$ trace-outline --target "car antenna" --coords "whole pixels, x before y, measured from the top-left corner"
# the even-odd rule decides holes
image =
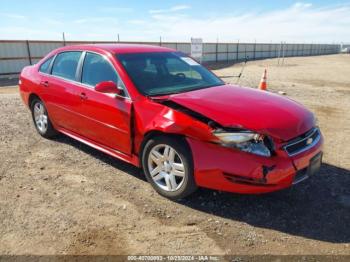
[[[244,71],[246,65],[249,59],[249,56],[246,56],[245,59],[244,63],[239,74],[237,75],[220,76],[218,77],[223,78],[237,77],[237,79],[236,83],[237,85]]]

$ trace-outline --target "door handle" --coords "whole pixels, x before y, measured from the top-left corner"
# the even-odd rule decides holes
[[[49,86],[49,82],[47,81],[41,81],[40,84],[45,87],[48,87]]]
[[[87,96],[84,92],[80,94],[80,99],[82,100],[86,100],[89,98]]]

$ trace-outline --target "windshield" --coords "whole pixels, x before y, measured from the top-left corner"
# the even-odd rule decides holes
[[[145,95],[153,96],[180,93],[224,84],[222,80],[221,80],[204,67],[191,58],[177,52],[159,52],[155,53],[139,53],[119,54],[117,57],[124,67],[137,89]]]

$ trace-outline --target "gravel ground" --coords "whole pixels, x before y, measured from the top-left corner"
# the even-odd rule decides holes
[[[350,254],[350,146],[350,59],[349,55],[330,55],[330,56],[287,58],[283,67],[278,67],[276,59],[262,60],[248,63],[239,84],[246,86],[257,86],[264,68],[268,67],[268,84],[271,92],[284,91],[291,98],[301,102],[316,113],[325,138],[325,149],[324,162],[320,174],[292,188],[279,192],[257,196],[238,195],[202,189],[189,198],[179,202],[172,202],[156,194],[145,180],[140,170],[62,135],[52,140],[43,139],[35,132],[29,112],[23,105],[15,88],[0,87],[0,254],[34,254],[38,255],[55,254],[178,254],[330,254]],[[217,75],[230,75],[239,73],[241,64],[229,65],[215,65]],[[225,78],[227,82],[235,83],[237,78]]]

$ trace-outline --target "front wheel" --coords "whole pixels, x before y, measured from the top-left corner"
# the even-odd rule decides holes
[[[184,198],[194,192],[197,188],[194,180],[192,155],[188,145],[180,139],[169,137],[162,137],[151,138],[145,145],[142,156],[142,166],[147,179],[158,193],[170,199],[176,200]]]

